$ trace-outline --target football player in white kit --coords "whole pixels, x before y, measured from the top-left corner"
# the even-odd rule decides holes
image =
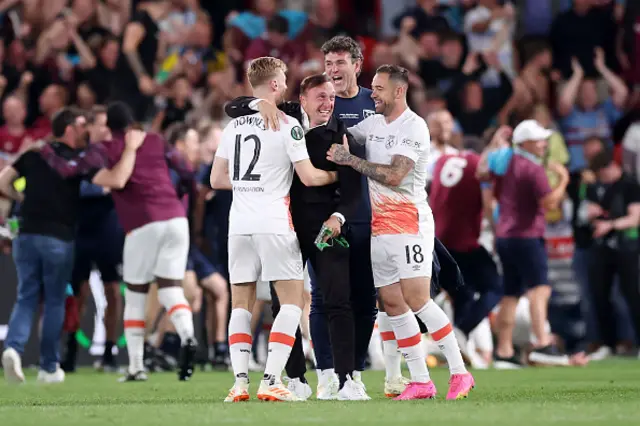
[[[430,140],[428,128],[424,120],[408,108],[406,98],[409,82],[407,69],[394,65],[383,65],[377,69],[372,85],[376,114],[349,129],[358,142],[366,144],[366,161],[350,154],[347,144],[333,146],[327,154],[328,158],[338,164],[350,166],[368,177],[372,211],[372,230],[371,253],[374,281],[397,342],[410,370],[412,382],[396,400],[435,398],[436,389],[430,378],[416,315],[422,320],[447,359],[451,374],[450,386],[447,399],[465,398],[474,385],[473,377],[467,371],[449,319],[439,306],[430,298],[431,265],[435,230],[432,213],[427,201],[426,180]]]
[[[225,401],[236,402],[248,400],[248,367],[252,344],[251,313],[256,296],[256,281],[273,282],[281,305],[281,310],[274,320],[269,340],[269,350],[264,377],[260,384],[257,398],[268,401],[295,401],[299,399],[281,383],[281,375],[290,353],[301,317],[303,303],[303,264],[297,236],[294,231],[289,210],[289,193],[292,182],[294,168],[303,183],[308,186],[323,186],[336,181],[335,174],[314,168],[309,159],[302,127],[296,119],[287,115],[278,132],[267,128],[260,114],[240,117],[230,122],[224,130],[211,172],[212,188],[233,189],[233,200],[229,217],[229,268],[232,287],[232,311],[229,326],[230,355],[236,381]],[[286,89],[286,66],[281,60],[270,57],[262,57],[251,62],[247,74],[255,97],[277,104],[281,102]]]

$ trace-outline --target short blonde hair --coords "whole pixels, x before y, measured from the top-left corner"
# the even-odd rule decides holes
[[[282,60],[272,57],[261,57],[251,61],[247,73],[248,80],[253,88],[261,85],[274,78],[279,69],[286,73],[287,71],[287,66]]]

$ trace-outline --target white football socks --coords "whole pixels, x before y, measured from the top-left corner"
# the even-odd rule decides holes
[[[449,368],[451,374],[462,374],[467,372],[462,355],[451,324],[449,319],[444,312],[434,301],[430,299],[427,304],[415,313],[426,326],[432,338],[438,345],[447,360]]]
[[[244,309],[237,308],[232,310],[229,325],[229,349],[231,362],[235,378],[244,378],[248,379],[248,367],[251,355],[252,343],[251,323],[252,313]]]
[[[405,359],[411,374],[411,381],[421,383],[427,383],[431,380],[426,362],[426,353],[422,344],[422,337],[419,325],[413,313],[410,311],[398,316],[389,316],[388,318],[393,328],[397,341],[398,347]]]
[[[276,381],[279,381],[288,359],[293,345],[295,341],[296,332],[300,322],[302,311],[298,306],[288,304],[282,306],[273,323],[270,335],[268,348],[269,352],[265,369],[265,378],[270,377],[275,377]]]
[[[194,339],[194,332],[193,317],[191,309],[184,295],[183,289],[177,286],[158,288],[158,299],[165,309],[175,328],[181,340],[182,345],[185,345],[188,339]]]
[[[145,313],[147,294],[133,291],[126,289],[125,294],[125,303],[123,316],[124,322],[124,333],[125,335],[129,360],[129,374],[135,374],[144,370],[144,349],[145,327]]]
[[[387,380],[399,377],[401,377],[401,358],[402,354],[399,351],[395,335],[388,316],[385,312],[378,312],[377,322],[380,335],[382,342],[385,368]]]

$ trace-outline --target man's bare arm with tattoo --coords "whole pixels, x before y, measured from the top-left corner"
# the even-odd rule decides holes
[[[392,187],[399,186],[402,181],[415,165],[414,161],[407,157],[400,155],[393,155],[391,164],[387,165],[372,163],[351,154],[347,144],[340,145],[334,144],[327,154],[327,159],[337,164],[349,166],[360,173],[376,181]]]

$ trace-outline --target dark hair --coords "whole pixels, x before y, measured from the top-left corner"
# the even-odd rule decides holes
[[[598,172],[612,164],[614,161],[613,151],[609,149],[605,149],[595,155],[589,162],[589,168],[594,172]]]
[[[409,74],[408,70],[398,65],[384,64],[377,68],[376,74],[384,73],[389,75],[389,79],[394,81],[398,83],[409,85]]]
[[[289,24],[286,18],[279,15],[271,17],[267,22],[267,31],[287,35],[289,31]]]
[[[95,105],[90,109],[86,115],[88,124],[93,124],[95,121],[98,115],[107,113],[107,109],[105,106],[101,105]]]
[[[346,36],[335,36],[328,41],[322,45],[321,49],[324,55],[331,53],[341,53],[345,52],[349,54],[354,62],[358,60],[363,60],[363,55],[360,46],[357,41],[350,37]]]
[[[168,142],[174,147],[178,141],[184,141],[186,135],[192,128],[186,124],[182,122],[177,122],[168,127],[166,133]]]
[[[458,42],[462,42],[460,35],[455,32],[451,31],[446,31],[441,33],[439,37],[439,41],[440,45],[444,44],[445,43],[453,41]]]
[[[316,74],[307,77],[301,82],[300,89],[300,94],[306,94],[309,90],[319,86],[326,83],[330,83],[331,79],[325,74]]]
[[[65,107],[58,111],[53,115],[52,122],[52,133],[55,138],[60,138],[64,136],[67,127],[74,125],[77,119],[81,115],[80,111],[75,108],[71,107]]]
[[[107,127],[113,131],[123,131],[134,123],[134,118],[133,113],[129,106],[123,102],[117,101],[109,104],[107,108]]]

